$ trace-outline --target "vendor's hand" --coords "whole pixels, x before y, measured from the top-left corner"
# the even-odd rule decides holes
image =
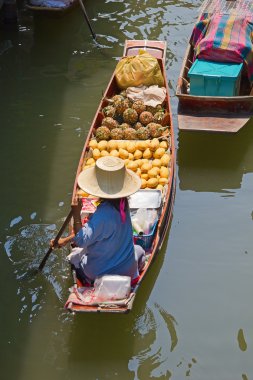
[[[63,247],[67,244],[69,240],[66,238],[59,238],[59,239],[56,245],[55,244],[55,239],[52,239],[50,242],[50,246],[53,248],[59,248]]]

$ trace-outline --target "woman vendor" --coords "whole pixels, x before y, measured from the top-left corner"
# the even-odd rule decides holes
[[[58,246],[61,247],[70,242],[82,249],[75,249],[68,257],[72,265],[74,265],[79,279],[93,282],[95,278],[107,274],[114,274],[130,276],[132,280],[138,277],[140,268],[141,270],[145,263],[145,253],[141,246],[134,246],[131,220],[130,215],[127,197],[139,190],[141,183],[140,179],[133,171],[126,169],[124,162],[120,158],[109,156],[99,158],[94,166],[81,172],[78,178],[78,184],[80,188],[89,194],[100,198],[101,202],[95,212],[83,226],[81,225],[80,209],[74,213],[74,220],[75,232],[64,238],[59,239]],[[54,243],[52,239],[51,243],[52,247]]]

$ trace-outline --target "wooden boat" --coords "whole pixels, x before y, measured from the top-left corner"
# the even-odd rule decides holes
[[[165,122],[168,128],[159,139],[168,143],[168,150],[171,156],[170,161],[167,166],[169,169],[169,176],[168,181],[162,192],[158,191],[161,195],[161,206],[159,210],[159,218],[156,227],[154,228],[152,236],[147,236],[143,238],[151,239],[151,246],[147,253],[145,267],[136,282],[132,284],[130,296],[121,304],[113,301],[105,303],[100,303],[96,305],[82,305],[72,302],[71,295],[84,285],[78,279],[75,282],[75,271],[73,271],[74,285],[72,289],[72,293],[65,306],[70,312],[103,312],[126,313],[130,311],[133,305],[136,293],[144,277],[162,246],[171,218],[175,192],[175,159],[174,136],[170,103],[169,92],[166,77],[165,67],[166,43],[162,41],[143,41],[126,41],[124,52],[124,56],[132,56],[138,54],[140,48],[145,50],[152,55],[156,57],[160,66],[164,80],[164,85],[166,89],[166,96],[164,106],[166,111]],[[105,93],[105,94],[99,105],[86,140],[81,156],[78,167],[73,191],[72,202],[72,208],[76,207],[80,196],[82,197],[82,191],[78,186],[77,179],[91,153],[90,142],[94,137],[94,133],[97,127],[100,126],[103,115],[101,111],[108,104],[107,99],[121,92],[117,86],[114,72]],[[151,192],[148,189],[140,191]],[[71,231],[73,227],[71,223],[70,227]]]
[[[44,6],[34,5],[29,2],[29,0],[28,1],[26,5],[26,8],[33,12],[34,14],[43,15],[50,16],[48,15],[55,16],[62,16],[74,9],[74,8],[78,6],[79,2],[79,0],[71,0],[71,2],[67,5],[64,7]]]
[[[247,76],[247,72],[245,64],[242,73],[240,91],[238,96],[223,97],[221,96],[201,96],[191,95],[187,92],[190,80],[188,74],[193,62],[193,57],[194,53],[193,48],[189,41],[176,89],[176,94],[179,100],[178,111],[178,125],[180,130],[191,131],[200,131],[215,132],[234,133],[239,131],[249,120],[253,114],[253,91]],[[200,15],[204,13],[214,13],[219,10],[224,13],[233,12],[237,12],[241,17],[243,11],[247,5],[247,0],[233,1],[221,0],[217,1],[207,0],[202,7]],[[245,7],[241,5],[245,3]],[[218,3],[219,8],[216,7]]]

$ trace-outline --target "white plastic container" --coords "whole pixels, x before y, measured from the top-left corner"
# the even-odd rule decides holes
[[[140,190],[133,194],[129,197],[129,205],[130,209],[135,209],[142,208],[147,209],[149,208],[156,209],[160,207],[162,198],[161,195],[162,194],[160,190],[154,189],[150,189],[148,190]]]
[[[111,275],[105,275],[95,280],[94,285],[94,295],[97,301],[100,302],[114,300],[119,300],[127,298],[130,294],[131,288],[131,279],[129,276]]]

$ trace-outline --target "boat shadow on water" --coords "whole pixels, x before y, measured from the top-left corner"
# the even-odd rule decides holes
[[[136,297],[135,303],[131,313],[122,315],[122,314],[103,313],[99,314],[89,313],[75,315],[75,322],[72,329],[68,346],[72,348],[69,357],[69,368],[75,370],[81,366],[85,366],[87,378],[101,378],[106,377],[111,378],[117,375],[125,374],[127,369],[136,374],[149,377],[152,371],[158,370],[160,366],[167,356],[168,350],[172,353],[178,342],[176,327],[177,323],[174,317],[165,310],[159,303],[159,299],[152,299],[152,291],[156,282],[164,260],[165,253],[167,249],[167,243],[163,247],[152,265],[152,269],[147,274]],[[160,346],[165,334],[169,343],[165,350]],[[99,357],[99,365],[96,364]],[[167,232],[166,241],[169,236]],[[166,368],[166,373],[168,376],[168,371]],[[129,379],[133,376],[129,374]],[[111,362],[110,366],[107,364]]]
[[[195,133],[180,131],[178,139],[178,149],[177,156],[178,166],[179,188],[182,190],[190,190],[198,192],[206,191],[211,192],[227,192],[227,189],[235,190],[240,188],[243,175],[253,171],[253,120],[251,119],[243,129],[236,134],[223,134],[207,133],[203,132]]]

